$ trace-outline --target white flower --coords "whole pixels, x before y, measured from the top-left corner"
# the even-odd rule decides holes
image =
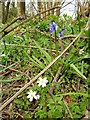
[[[37,93],[34,91],[34,93],[31,89],[30,92],[26,93],[28,94],[27,99],[28,97],[31,103],[33,100],[33,99],[37,99],[36,100],[40,98],[40,96],[35,94]]]
[[[46,77],[42,79],[40,76],[39,80],[38,82],[37,80],[38,86],[42,86],[43,88],[47,86],[45,85],[49,82],[48,81]]]

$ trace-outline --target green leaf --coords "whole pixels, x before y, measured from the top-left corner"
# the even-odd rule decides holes
[[[42,54],[43,52],[43,54],[47,59],[50,64],[51,60],[51,56],[44,50],[40,47],[36,41],[34,41],[34,42],[39,49]]]
[[[38,64],[39,62],[39,67],[40,65],[42,69],[45,68],[45,65],[39,60],[34,56],[31,57],[34,59]]]
[[[24,50],[24,52],[29,59],[32,63],[33,66],[36,66],[41,68],[42,69],[43,69],[42,65],[37,63],[34,59],[32,59]]]
[[[18,62],[14,63],[7,67],[1,70],[0,73],[10,68],[15,65],[17,65],[15,64]]]
[[[22,78],[20,77],[16,77],[12,79],[2,80],[0,80],[0,83],[4,83],[11,82],[16,80],[20,80]]]
[[[87,79],[78,69],[74,64],[71,64],[70,67],[74,69],[78,75],[84,79]]]
[[[33,66],[36,66],[42,69],[42,66],[35,61],[34,59],[30,58],[29,58],[31,61]]]

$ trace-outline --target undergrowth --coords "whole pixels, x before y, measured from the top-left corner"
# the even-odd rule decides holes
[[[90,62],[88,59],[88,40],[79,38],[78,39],[65,54],[65,55],[60,58],[41,76],[42,78],[46,77],[48,80],[48,82],[45,88],[39,87],[36,82],[33,84],[21,93],[7,108],[8,109],[3,110],[3,117],[6,118],[18,118],[16,119],[25,118],[69,118],[71,117],[69,111],[68,111],[66,106],[68,106],[73,118],[82,118],[85,114],[85,113],[88,108],[88,85],[90,77],[89,70],[89,66]],[[47,32],[49,35],[49,27],[52,17],[58,25],[59,26],[57,32],[61,30],[63,27],[66,28],[65,35],[78,35],[79,33],[79,24],[77,20],[74,24],[69,24],[72,19],[72,18],[68,16],[64,16],[64,18],[59,17],[55,16],[50,16],[45,19],[40,21],[37,19],[31,20],[21,26],[16,30],[10,33],[1,40],[0,49],[0,64],[1,62],[0,69],[1,74],[0,77],[0,83],[2,83],[2,104],[6,101],[13,95],[22,87],[33,78],[51,62],[57,56],[62,52],[60,45],[58,41],[47,36],[37,32],[36,29],[43,31],[41,32]],[[37,92],[40,96],[41,97],[37,100],[33,100],[31,103],[27,97],[27,93],[30,89]],[[67,38],[62,40],[63,45],[65,49],[70,43],[74,38]],[[80,20],[81,26],[82,30],[85,26],[87,22],[87,18],[84,18]],[[61,66],[61,70],[59,74],[59,76],[55,82],[52,81],[55,77],[60,66]],[[87,35],[87,31],[84,31],[82,35],[83,36],[88,37]],[[50,94],[49,90],[51,90],[53,85],[54,85],[54,87],[51,93],[53,94]],[[4,40],[6,45],[2,44]],[[63,102],[66,101],[67,105]],[[22,32],[26,32],[23,35]],[[19,23],[14,23],[17,24]]]

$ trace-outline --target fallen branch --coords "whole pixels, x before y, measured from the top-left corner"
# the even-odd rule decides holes
[[[15,71],[21,73],[23,73],[21,71],[11,68],[7,68],[13,71]],[[1,64],[0,63],[0,67],[2,67],[6,68],[6,66],[5,66]]]
[[[54,76],[53,82],[56,82],[58,79],[60,75],[61,69],[62,71],[62,66],[60,66],[57,72],[55,78]]]
[[[53,39],[56,39],[54,38],[56,37],[52,36],[46,32],[40,31],[39,29],[35,29],[35,31],[44,35]],[[63,39],[70,38],[76,38],[78,36],[76,35],[68,35],[63,38]],[[84,36],[80,36],[80,39],[83,39],[86,40],[90,38]],[[57,36],[57,40],[60,39],[62,39],[62,38],[63,37],[58,38]]]
[[[12,21],[11,23],[10,23],[1,30],[0,33],[2,32],[14,23],[18,20],[22,19],[20,18],[22,17],[18,17],[13,20]]]
[[[86,26],[77,36],[64,50],[61,54],[60,54],[49,64],[37,75],[29,82],[26,84],[24,85],[26,86],[24,86],[15,94],[8,100],[3,104],[1,105],[0,110],[1,111],[3,109],[11,102],[22,92],[27,88],[33,83],[37,81],[36,80],[50,68],[62,55],[73,45],[75,41],[79,38],[83,31],[84,30],[86,29],[88,25],[86,25]]]
[[[30,45],[29,46],[25,45],[12,44],[9,44],[5,43],[6,46],[13,46],[20,47],[31,48],[38,49],[38,47]],[[45,48],[41,48],[44,50],[49,51],[56,52],[56,50],[52,50]],[[0,44],[0,46],[4,46],[4,44]],[[59,53],[61,52],[59,51],[58,51]]]
[[[64,39],[69,38],[76,38],[77,35],[68,35],[64,37]],[[89,38],[84,36],[80,36],[80,39],[88,40]]]
[[[4,33],[0,38],[1,39],[9,33],[21,25],[27,22],[31,19],[35,18],[41,14],[42,14],[51,10],[55,9],[56,8],[60,8],[62,6],[57,5],[59,6],[55,6],[49,9],[42,12],[40,12],[34,16],[30,17],[17,25],[8,31],[4,31],[6,32],[3,31],[8,28],[8,26],[9,28],[11,23],[13,24],[13,21],[8,25],[3,29],[0,31],[0,33],[3,32],[4,32]],[[16,20],[18,19],[17,17]]]
[[[63,99],[63,101],[69,114],[71,119],[73,119],[72,114],[68,106],[67,102]]]

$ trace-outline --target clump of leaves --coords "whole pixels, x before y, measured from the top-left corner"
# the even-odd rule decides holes
[[[81,118],[84,114],[86,110],[87,106],[86,101],[88,98],[88,90],[87,79],[89,79],[88,71],[89,65],[84,59],[86,58],[87,54],[86,50],[88,47],[88,43],[82,39],[78,39],[74,45],[66,52],[65,58],[61,58],[48,70],[43,74],[43,76],[48,78],[49,82],[46,87],[46,88],[43,89],[40,87],[35,83],[26,90],[19,96],[14,101],[14,103],[12,109],[13,110],[12,117],[19,116],[15,114],[16,111],[20,114],[25,118],[70,118],[70,116],[66,107],[62,99],[66,99],[67,105],[70,110],[72,114],[73,118]],[[21,26],[20,25],[20,30],[18,34],[13,32],[3,38],[6,42],[7,43],[12,45],[6,47],[2,46],[1,53],[3,53],[7,56],[3,56],[0,60],[2,63],[7,69],[1,69],[1,72],[6,72],[12,67],[14,63],[18,63],[18,65],[13,67],[18,71],[13,72],[7,76],[3,76],[2,79],[4,81],[3,85],[4,86],[6,85],[8,89],[11,83],[17,86],[18,88],[19,89],[30,80],[35,76],[51,62],[57,55],[56,50],[58,46],[58,54],[62,51],[59,45],[58,41],[51,39],[46,36],[36,32],[35,29],[37,28],[42,31],[48,32],[49,34],[49,27],[52,17],[59,26],[59,30],[60,29],[65,26],[67,29],[65,33],[66,35],[71,34],[72,30],[71,29],[73,26],[74,34],[78,34],[79,33],[78,29],[78,21],[74,24],[70,26],[68,21],[72,19],[68,16],[64,16],[64,20],[60,21],[61,18],[57,16],[49,16],[49,17],[43,20],[44,21],[39,21],[31,20],[25,24]],[[40,99],[35,101],[35,100],[31,102],[27,99],[27,94],[26,94],[29,89],[36,91],[40,94]],[[59,76],[57,81],[56,82],[52,82],[60,66],[62,66],[62,69]],[[65,39],[64,38],[63,43],[65,49],[70,43],[72,39]],[[85,18],[79,21],[84,25],[80,25],[82,30],[85,25],[87,20],[87,18]],[[12,96],[13,92],[17,92],[17,91],[13,85],[13,89],[9,94],[9,96]],[[52,87],[53,84],[55,88],[53,90],[51,95],[48,91],[52,88]],[[23,35],[19,34],[26,31],[24,30],[26,29],[30,32],[27,32]],[[29,31],[29,27],[26,27],[30,25],[30,31]],[[9,81],[5,81],[7,77]],[[83,52],[79,51],[83,49]],[[11,75],[13,77],[10,79]],[[64,26],[62,24],[63,21],[64,25]],[[17,75],[18,73],[19,77]]]

